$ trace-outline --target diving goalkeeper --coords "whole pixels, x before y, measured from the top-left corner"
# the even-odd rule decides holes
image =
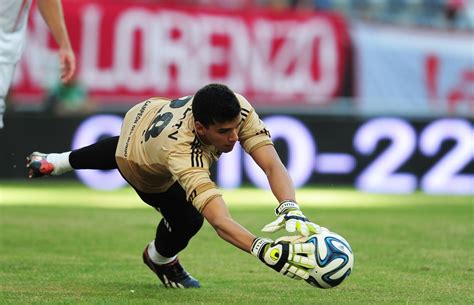
[[[201,283],[183,269],[178,259],[178,253],[185,249],[189,241],[201,228],[205,217],[220,237],[244,251],[252,254],[265,264],[276,271],[295,279],[308,279],[308,270],[315,266],[314,244],[292,244],[255,236],[231,218],[220,191],[210,177],[209,167],[223,153],[231,152],[238,140],[246,152],[251,156],[267,176],[272,191],[279,203],[276,209],[277,219],[263,228],[265,232],[274,232],[282,228],[304,235],[316,233],[320,228],[304,216],[295,200],[295,190],[291,179],[275,150],[269,132],[247,100],[224,85],[211,83],[197,91],[195,95],[173,100],[161,98],[151,98],[131,108],[125,116],[119,136],[108,138],[86,147],[69,152],[44,154],[35,151],[26,158],[30,178],[52,175],[59,175],[75,169],[117,169],[143,201],[161,213],[163,217],[157,226],[155,238],[144,248],[143,261],[158,277],[165,286],[171,288],[199,288]]]

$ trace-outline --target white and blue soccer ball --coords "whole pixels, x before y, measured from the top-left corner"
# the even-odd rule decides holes
[[[341,284],[352,272],[354,263],[354,257],[352,249],[348,242],[341,236],[333,232],[328,231],[324,231],[321,233],[312,235],[305,241],[315,244],[316,267],[309,271],[310,277],[306,281],[310,284],[316,287],[325,289],[335,287]]]
[[[307,237],[301,236],[297,238],[292,238],[291,243],[313,243],[315,246],[315,251],[316,267],[309,270],[309,277],[306,281],[312,286],[325,289],[335,287],[341,284],[352,272],[354,264],[354,257],[352,249],[348,242],[341,236],[322,227],[322,232]]]

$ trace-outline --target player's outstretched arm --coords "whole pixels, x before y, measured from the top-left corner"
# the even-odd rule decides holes
[[[209,202],[205,207],[202,212],[203,215],[206,219],[213,227],[221,238],[225,240],[244,251],[249,252],[252,244],[255,238],[255,236],[234,220],[231,217],[227,207],[222,197],[216,197]]]
[[[267,176],[272,192],[280,203],[275,212],[278,218],[264,227],[261,231],[268,232],[275,232],[283,228],[290,232],[297,232],[305,236],[316,233],[320,230],[319,226],[309,221],[301,211],[295,199],[295,189],[292,180],[280,159],[276,151],[272,145],[267,145],[259,148],[252,152],[251,156]]]
[[[59,46],[59,55],[61,74],[61,80],[66,83],[70,81],[75,73],[76,67],[75,56],[71,46],[64,18],[61,1],[59,0],[37,0],[37,5],[40,12]]]
[[[216,197],[209,202],[201,212],[206,219],[214,228],[219,236],[230,243],[244,251],[249,252],[258,258],[265,264],[276,271],[295,279],[307,279],[309,275],[307,270],[315,267],[314,255],[309,255],[314,253],[315,249],[313,243],[299,244],[292,244],[285,242],[275,242],[272,240],[264,238],[257,238],[242,226],[232,219],[224,202],[222,197]]]

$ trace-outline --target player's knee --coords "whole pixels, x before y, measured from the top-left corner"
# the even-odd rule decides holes
[[[194,217],[187,222],[183,224],[181,228],[180,233],[190,238],[196,234],[201,228],[203,224],[204,220],[203,216],[200,214]]]
[[[168,220],[163,218],[158,228],[157,233],[165,231],[169,232],[176,237],[180,239],[188,241],[190,239],[200,230],[204,222],[204,218],[201,214],[197,212],[190,215],[183,215],[183,217],[176,219]]]

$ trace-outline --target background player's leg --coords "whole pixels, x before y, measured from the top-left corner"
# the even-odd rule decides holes
[[[103,170],[116,169],[117,165],[115,157],[115,152],[118,144],[119,136],[115,136],[97,142],[91,145],[75,150],[71,151],[69,158],[69,163],[73,169],[99,169]]]
[[[0,129],[2,129],[4,125],[3,121],[3,117],[6,107],[6,96],[7,96],[12,79],[14,73],[15,65],[12,64],[0,63]]]
[[[5,110],[6,107],[5,102],[5,95],[4,97],[1,93],[0,95],[0,129],[2,129],[4,125],[3,118],[3,117]]]

